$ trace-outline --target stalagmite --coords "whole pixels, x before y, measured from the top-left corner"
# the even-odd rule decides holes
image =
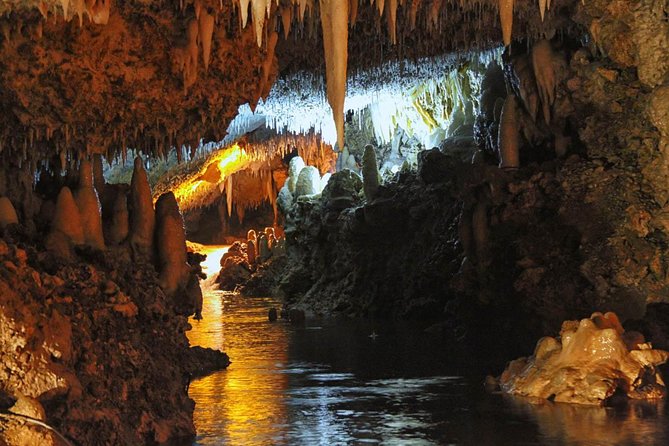
[[[0,229],[3,229],[7,226],[11,224],[18,224],[18,217],[14,207],[10,200],[6,197],[2,196],[0,199]]]
[[[109,245],[117,245],[123,242],[128,237],[129,223],[129,218],[127,202],[127,197],[124,193],[119,193],[114,200],[112,211],[111,221],[106,224],[106,239]]]
[[[539,340],[532,356],[511,361],[499,379],[500,389],[511,394],[551,400],[555,402],[600,405],[618,393],[633,399],[659,399],[665,396],[666,388],[658,367],[669,359],[669,352],[655,349],[645,341],[640,333],[624,331],[616,315],[610,312],[605,314],[595,313],[588,319],[563,322],[559,337],[544,337]],[[627,342],[635,338],[638,342]]]
[[[247,240],[251,240],[255,241],[257,238],[256,232],[254,229],[250,229],[247,233]]]
[[[47,249],[51,251],[59,257],[67,258],[71,257],[73,245],[82,245],[84,242],[84,234],[81,223],[79,211],[69,187],[62,187],[57,198],[56,207],[51,227],[51,231],[47,237],[45,242]]]
[[[104,194],[105,182],[103,171],[103,165],[102,156],[99,154],[95,154],[93,157],[93,176],[94,186],[99,196]]]
[[[318,193],[320,182],[320,175],[317,168],[311,166],[306,166],[301,171],[298,177],[295,189],[294,196],[298,197],[306,195],[312,195]]]
[[[505,46],[509,46],[511,42],[513,21],[514,0],[499,0],[499,11],[503,37],[503,41]]]
[[[214,27],[215,18],[212,14],[211,16],[205,8],[200,14],[198,21],[198,32],[200,41],[202,46],[203,60],[206,72],[208,70],[211,52],[211,45]]]
[[[267,238],[268,242],[268,246],[270,250],[272,249],[273,245],[276,240],[274,229],[273,227],[267,227],[264,229],[264,233]]]
[[[105,248],[101,217],[101,208],[98,195],[93,185],[93,177],[92,166],[88,160],[82,160],[79,169],[79,186],[75,193],[74,197],[80,214],[82,228],[84,235],[84,241],[86,245],[99,250],[104,250]]]
[[[553,65],[553,53],[550,42],[546,40],[541,40],[534,45],[532,49],[532,64],[540,99],[542,104],[542,108],[545,122],[550,125],[551,115],[551,109],[555,100],[556,82],[556,77]]]
[[[380,176],[375,151],[372,145],[367,144],[365,147],[363,157],[363,165],[362,169],[363,183],[363,188],[365,196],[368,202],[372,201],[378,190],[380,182]]]
[[[129,217],[129,241],[134,253],[149,256],[152,254],[155,220],[155,215],[151,191],[147,175],[140,157],[136,157],[134,163],[134,169],[132,177],[128,205]]]
[[[299,174],[305,166],[304,160],[298,156],[291,159],[289,163],[288,179],[286,181],[289,190],[293,195],[295,192],[295,186],[296,186]]]
[[[258,263],[263,263],[267,261],[271,255],[271,250],[270,252],[268,240],[265,234],[263,233],[258,235],[257,250]]]
[[[155,234],[157,261],[160,285],[167,296],[173,296],[180,287],[184,289],[188,281],[190,267],[187,263],[187,254],[184,224],[175,196],[171,191],[160,196],[156,203],[156,227]]]
[[[346,84],[348,49],[348,2],[335,0],[320,0],[320,15],[323,34],[326,68],[327,97],[331,108],[337,132],[337,142],[340,151],[344,146],[344,104],[346,93]]]
[[[256,262],[256,241],[250,238],[247,242],[247,256],[249,265],[254,265]]]
[[[498,145],[500,160],[499,167],[505,169],[516,169],[520,166],[519,153],[519,123],[517,113],[517,103],[514,95],[510,93],[505,100],[500,119],[498,138]]]

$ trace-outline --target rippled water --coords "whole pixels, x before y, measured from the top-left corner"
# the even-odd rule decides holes
[[[310,320],[304,327],[295,327],[280,321],[271,323],[267,319],[268,308],[281,306],[272,298],[245,298],[229,293],[206,291],[203,321],[191,321],[194,329],[188,334],[192,344],[221,349],[230,355],[232,363],[228,369],[190,383],[190,396],[196,401],[195,422],[198,434],[194,445],[339,445],[355,444],[412,445],[665,445],[669,444],[669,426],[666,406],[662,403],[630,404],[624,407],[600,408],[547,403],[536,405],[523,400],[485,393],[481,386],[484,370],[477,369],[476,361],[456,344],[407,326],[360,321]]]

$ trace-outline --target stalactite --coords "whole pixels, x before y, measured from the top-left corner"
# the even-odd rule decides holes
[[[413,31],[416,29],[416,25],[417,15],[419,9],[422,2],[422,0],[411,0],[412,2],[411,7],[409,11],[409,16],[410,30]]]
[[[397,0],[388,0],[387,5],[386,3],[387,9],[387,13],[388,27],[390,39],[391,42],[394,46],[397,42],[396,33],[397,9],[398,5]]]
[[[499,0],[499,11],[503,37],[503,41],[505,46],[511,45],[513,20],[514,0]]]
[[[357,20],[358,10],[359,4],[359,0],[349,0],[349,23],[352,28],[355,24]]]
[[[288,38],[291,28],[292,18],[292,13],[293,9],[292,6],[286,6],[281,9],[280,13],[281,15],[284,39]]]
[[[325,54],[327,91],[328,101],[331,107],[337,132],[337,140],[340,151],[344,146],[344,104],[346,92],[346,84],[348,49],[348,2],[342,2],[334,0],[320,0],[321,14],[321,21]]]
[[[96,24],[105,25],[108,23],[110,12],[111,4],[112,0],[87,0],[86,4],[87,12],[92,22]]]
[[[251,0],[252,16],[256,38],[257,43],[258,47],[262,47],[263,37],[263,32],[266,14],[266,10],[267,10],[271,0]]]
[[[551,116],[551,109],[554,103],[556,87],[556,78],[553,63],[553,53],[550,42],[546,40],[541,40],[534,45],[532,49],[532,64],[537,86],[537,88],[542,105],[542,110],[546,124],[550,124]]]
[[[547,0],[538,0],[539,2],[539,6],[540,14],[542,22],[544,21],[545,13],[547,5]]]
[[[228,217],[230,217],[232,213],[233,194],[232,187],[232,176],[227,177],[226,190],[226,200]]]
[[[245,28],[248,22],[248,15],[250,0],[238,0],[239,14],[241,22],[241,28]]]
[[[204,67],[206,72],[208,71],[209,63],[210,59],[212,38],[214,29],[215,18],[212,14],[211,16],[206,9],[201,12],[198,22],[198,34],[202,47]]]

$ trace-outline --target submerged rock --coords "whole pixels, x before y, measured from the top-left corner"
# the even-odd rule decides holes
[[[511,394],[552,400],[559,402],[600,405],[619,392],[632,399],[657,399],[666,396],[666,387],[657,366],[667,361],[669,352],[653,349],[650,343],[645,343],[642,334],[635,332],[625,332],[615,314],[610,312],[605,314],[593,313],[590,318],[579,321],[564,321],[559,338],[545,337],[539,340],[532,356],[511,361],[499,379],[501,390]]]

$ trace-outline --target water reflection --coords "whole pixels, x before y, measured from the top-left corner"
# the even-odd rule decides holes
[[[279,322],[267,322],[267,309],[279,303],[269,298],[245,298],[206,287],[203,321],[190,321],[194,328],[188,335],[192,343],[224,350],[231,356],[232,364],[228,369],[190,383],[190,395],[196,401],[195,422],[198,433],[196,445],[347,445],[351,444],[414,445],[560,445],[588,446],[669,445],[669,426],[665,404],[633,403],[621,408],[603,408],[553,404],[531,404],[526,400],[487,394],[482,389],[483,372],[480,358],[458,343],[438,338],[406,325],[373,323],[366,321],[308,321],[307,327],[295,327]],[[369,338],[371,332],[378,333],[378,338]]]
[[[669,444],[668,427],[666,423],[666,411],[665,402],[631,401],[627,404],[614,407],[595,407],[544,402],[537,404],[521,398],[505,397],[506,402],[514,412],[535,421],[546,440],[559,440],[560,444],[579,446],[662,445]]]

